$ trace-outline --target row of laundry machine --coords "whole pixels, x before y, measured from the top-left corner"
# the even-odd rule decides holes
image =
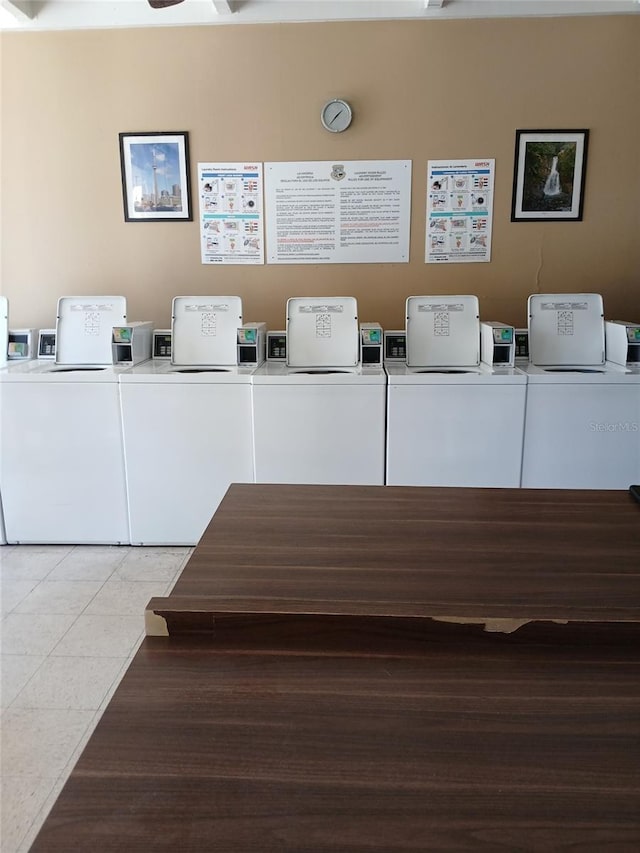
[[[515,331],[497,324],[481,324],[480,345],[492,342],[493,354],[482,354],[480,364],[476,363],[477,329],[471,327],[457,335],[453,330],[472,320],[477,309],[474,297],[448,297],[434,304],[432,297],[411,297],[407,302],[407,362],[397,367],[388,366],[387,485],[520,486],[524,488],[578,488],[625,489],[640,478],[640,323],[604,320],[603,300],[599,294],[533,294],[527,302],[528,329]],[[515,369],[506,368],[508,350],[499,335],[525,338],[526,356],[514,359]],[[416,351],[412,352],[412,311],[431,314],[432,320],[419,322]],[[466,341],[466,352],[453,341]]]
[[[268,333],[264,324],[244,323],[240,297],[175,297],[170,330],[152,330],[151,324],[127,322],[125,297],[65,297],[59,301],[54,356],[15,363],[0,371],[1,421],[0,489],[8,542],[173,544],[186,546],[197,542],[231,482],[265,482],[509,487],[626,488],[640,477],[640,325],[605,323],[601,296],[593,294],[547,294],[529,298],[529,361],[516,360],[516,331],[508,325],[480,322],[478,299],[473,296],[422,296],[407,299],[405,330],[385,333],[377,324],[360,324],[356,300],[350,297],[294,298],[287,301],[285,331]],[[609,350],[620,363],[605,361]]]

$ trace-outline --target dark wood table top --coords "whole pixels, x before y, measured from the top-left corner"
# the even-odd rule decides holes
[[[528,850],[637,851],[640,847],[640,660],[638,640],[598,631],[607,618],[636,619],[639,508],[621,492],[533,492],[365,487],[234,486],[228,493],[170,597],[178,614],[196,598],[215,615],[214,631],[177,630],[167,637],[147,636],[35,842],[32,851],[285,851],[295,853],[350,851]],[[488,632],[466,623],[421,621],[409,605],[431,603],[424,574],[434,575],[435,602],[476,605],[497,598],[509,615],[533,598],[532,618],[549,618],[544,592],[571,611],[570,580],[576,583],[576,619],[592,620],[590,640],[564,633],[553,642],[530,631]],[[515,564],[530,581],[519,593]],[[269,614],[269,591],[280,605]],[[479,583],[485,573],[492,580],[490,590]],[[620,591],[607,597],[607,589],[620,582]],[[536,560],[544,577],[535,585]]]
[[[199,601],[214,596],[219,611],[323,613],[521,620],[640,621],[640,507],[626,492],[588,491],[331,486],[232,485],[172,593],[172,609],[178,607],[177,596]]]

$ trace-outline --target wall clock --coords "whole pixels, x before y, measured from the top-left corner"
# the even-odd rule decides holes
[[[351,107],[344,99],[334,99],[327,102],[323,107],[321,113],[321,119],[323,127],[328,131],[337,133],[345,131],[351,124],[353,116]]]

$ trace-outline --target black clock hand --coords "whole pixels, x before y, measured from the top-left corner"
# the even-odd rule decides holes
[[[341,110],[330,120],[329,124],[332,125],[343,112],[343,110]]]

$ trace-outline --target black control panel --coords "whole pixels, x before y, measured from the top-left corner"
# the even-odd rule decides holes
[[[172,341],[171,332],[167,332],[165,333],[154,333],[153,344],[153,358],[171,358],[171,351]]]
[[[406,361],[406,332],[385,332],[384,343],[384,356],[385,360],[393,360]]]
[[[529,358],[529,334],[527,329],[515,329],[515,358]]]
[[[287,350],[287,342],[286,333],[278,334],[268,333],[267,338],[267,360],[286,360]]]
[[[41,333],[39,339],[38,357],[43,358],[55,357],[56,345],[56,335],[55,331],[50,333]]]

